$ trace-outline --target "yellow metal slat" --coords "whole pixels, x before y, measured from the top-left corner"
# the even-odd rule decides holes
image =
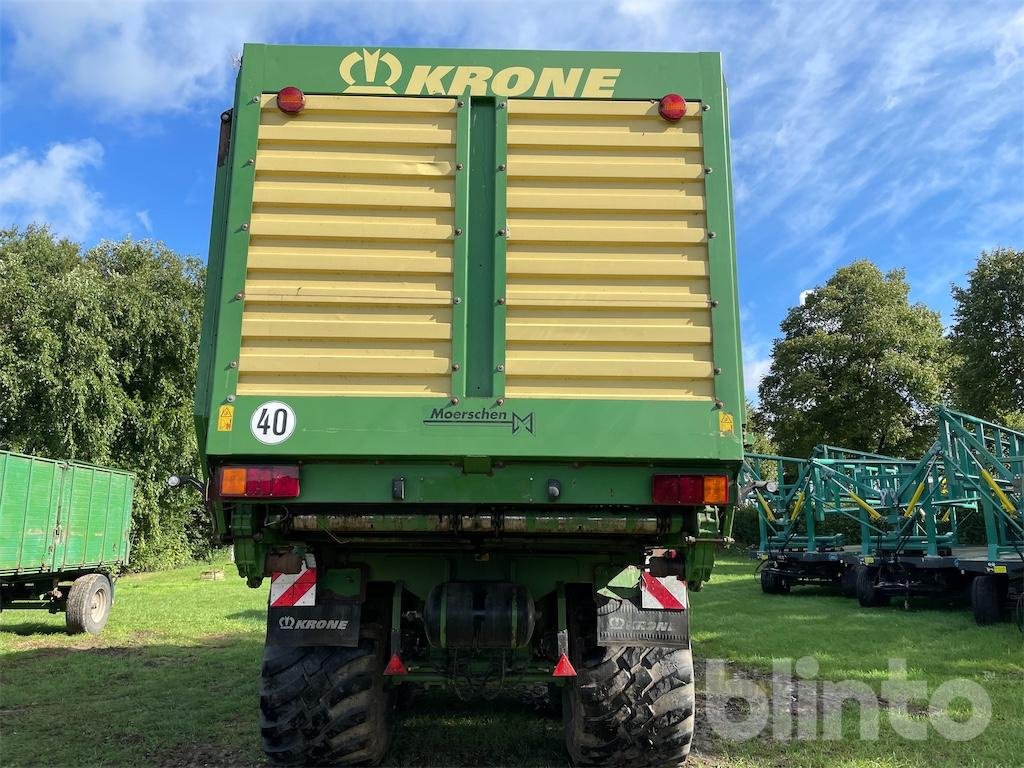
[[[681,215],[672,219],[637,216],[629,219],[619,216],[578,213],[571,217],[559,215],[553,212],[531,212],[511,213],[508,218],[509,248],[514,249],[516,242],[581,243],[627,243],[646,244],[675,243],[686,245],[706,243],[707,237],[702,214]]]
[[[576,126],[557,129],[550,125],[513,126],[510,122],[508,130],[508,143],[510,147],[524,146],[531,147],[618,147],[635,149],[656,148],[696,149],[702,147],[700,133],[688,131],[669,131],[633,132],[624,127],[620,130],[605,129],[603,125],[599,127]]]
[[[520,342],[536,341],[551,342],[573,342],[581,344],[599,344],[603,345],[628,342],[647,344],[665,343],[710,345],[710,331],[706,328],[645,324],[641,326],[635,324],[605,325],[552,323],[548,324],[513,322],[507,326],[507,339],[510,345]]]
[[[563,117],[572,120],[578,120],[583,117],[612,118],[647,116],[660,121],[657,103],[652,101],[618,101],[559,99],[526,100],[510,99],[507,106],[510,115],[514,115],[516,119],[538,115]],[[700,117],[701,112],[701,103],[688,101],[684,119]]]
[[[648,381],[633,379],[591,379],[576,377],[559,379],[517,376],[506,379],[506,395],[510,398],[524,398],[533,397],[544,398],[654,400],[711,400],[714,396],[713,383],[710,379],[686,380],[656,380]]]
[[[320,142],[344,144],[412,144],[436,146],[441,145],[454,145],[455,137],[454,127],[432,126],[412,127],[396,124],[377,126],[362,126],[345,123],[297,123],[277,126],[271,125],[260,126],[258,133],[258,140],[295,142]]]
[[[243,372],[239,374],[238,395],[266,395],[271,394],[283,396],[306,395],[335,396],[404,396],[434,397],[448,395],[450,375],[431,375],[419,374],[407,377],[384,374],[350,374],[339,376],[335,374],[289,373],[282,375]]]
[[[261,240],[249,248],[249,269],[253,271],[271,270],[305,272],[417,272],[423,274],[452,274],[452,249],[450,244],[438,243],[435,249],[428,251],[416,243],[417,248],[405,250],[393,247],[397,244],[368,241],[352,243],[345,240],[330,248],[320,247],[297,247],[293,244],[272,245]]]
[[[383,96],[378,97],[372,96],[306,95],[305,99],[304,115],[317,114],[374,112],[383,114],[398,113],[411,115],[434,114],[454,114],[457,109],[457,98],[422,98]],[[269,122],[282,116],[284,120],[293,119],[283,115],[276,107],[276,93],[266,93],[261,95],[261,122]],[[392,117],[397,120],[401,117]]]
[[[277,207],[273,209],[262,206],[254,210],[250,224],[250,232],[253,237],[330,238],[377,240],[450,240],[454,235],[453,218],[449,215],[438,217],[426,212],[420,215],[411,215],[407,212],[401,212],[379,209],[374,213],[362,209],[341,215],[330,213],[300,213]]]
[[[552,209],[566,211],[580,210],[585,211],[603,210],[608,211],[661,211],[700,212],[705,210],[703,183],[697,182],[684,189],[678,183],[675,187],[635,188],[614,187],[606,185],[589,188],[578,182],[574,185],[554,188],[537,184],[510,183],[507,195],[509,210],[533,210]]]
[[[510,183],[514,185],[519,179],[530,178],[575,180],[579,179],[696,181],[704,178],[705,171],[700,151],[653,151],[639,155],[613,151],[565,149],[559,151],[541,148],[517,149],[509,156],[508,169]]]
[[[400,154],[382,152],[378,153],[334,151],[328,148],[318,146],[307,151],[296,151],[292,148],[279,150],[275,149],[259,149],[257,157],[257,174],[269,180],[275,172],[316,176],[407,177],[418,179],[426,177],[451,177],[455,171],[454,150],[433,151],[431,147],[425,152]]]
[[[430,182],[418,179],[413,183],[378,182],[373,184],[339,183],[317,183],[304,180],[283,180],[263,181],[258,176],[253,192],[253,205],[322,207],[339,208],[427,208],[450,209],[454,204],[454,182],[446,178]]]

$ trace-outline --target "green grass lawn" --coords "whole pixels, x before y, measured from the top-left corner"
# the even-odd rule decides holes
[[[258,739],[257,695],[266,591],[248,590],[227,565],[224,581],[202,581],[200,566],[169,572],[121,578],[113,615],[101,637],[64,635],[62,615],[10,610],[0,615],[0,765],[116,766],[263,765]],[[842,740],[773,738],[771,728],[743,743],[724,740],[705,722],[698,728],[694,764],[712,766],[1024,766],[1024,638],[1012,624],[979,628],[965,609],[926,607],[863,610],[856,603],[809,588],[784,596],[763,596],[748,562],[728,559],[718,567],[713,582],[693,598],[694,641],[699,674],[706,658],[726,659],[732,670],[766,685],[773,660],[813,656],[821,668],[817,679],[863,681],[878,691],[891,658],[906,659],[909,679],[927,682],[930,692],[947,679],[966,678],[982,683],[993,701],[993,718],[986,732],[968,742],[948,741],[931,729],[927,741],[906,740],[895,733],[884,710],[878,740],[856,739],[857,708],[845,709]],[[566,766],[559,721],[535,710],[527,697],[511,693],[492,702],[462,702],[451,693],[421,692],[403,709],[389,766]],[[927,723],[927,702],[918,702],[910,709],[915,720]]]

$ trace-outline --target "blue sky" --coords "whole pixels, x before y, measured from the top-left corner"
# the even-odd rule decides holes
[[[860,258],[907,269],[913,296],[950,317],[949,283],[961,280],[983,248],[1024,246],[1024,6],[1019,2],[681,2],[638,0],[546,3],[518,2],[285,2],[67,2],[3,0],[0,29],[0,226],[38,221],[86,244],[127,234],[160,239],[178,251],[206,257],[219,112],[230,104],[236,59],[245,41],[380,46],[723,51],[729,85],[746,381],[750,393],[767,368],[771,341],[787,308],[841,265]]]

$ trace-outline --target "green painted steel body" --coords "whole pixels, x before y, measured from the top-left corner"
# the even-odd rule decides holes
[[[35,575],[54,575],[102,570],[115,571],[128,563],[133,481],[129,473],[76,463],[61,462],[0,451],[0,577],[6,580]]]
[[[262,102],[284,86],[297,86],[309,97],[346,93],[345,60],[365,54],[360,48],[246,45],[232,112],[227,113],[231,139],[218,166],[195,419],[208,479],[223,465],[300,464],[301,495],[287,502],[218,499],[213,488],[211,505],[219,534],[234,544],[238,572],[255,588],[265,581],[270,557],[315,554],[320,588],[345,574],[359,574],[363,584],[389,585],[392,627],[401,622],[401,600],[423,601],[434,586],[455,581],[500,582],[525,586],[547,622],[545,631],[566,630],[566,585],[639,600],[641,566],[650,547],[673,548],[685,559],[684,577],[694,590],[711,576],[716,546],[728,538],[731,518],[722,507],[665,507],[652,504],[652,474],[727,474],[731,490],[743,458],[740,417],[744,410],[726,96],[719,55],[391,49],[402,75],[386,85],[398,96],[444,95],[458,100],[454,132],[454,191],[451,284],[451,368],[446,396],[249,395],[239,390],[247,269]],[[453,67],[517,68],[520,78],[539,79],[545,67],[581,73],[576,96],[607,86],[607,72],[618,71],[613,91],[592,98],[652,102],[674,91],[699,104],[706,226],[709,301],[699,308],[710,317],[710,364],[715,368],[712,397],[611,399],[508,396],[506,389],[506,299],[508,96],[485,86],[464,94],[450,92]],[[500,656],[448,658],[441,652],[407,658],[411,680],[432,683],[502,668],[501,679],[550,680],[551,663],[527,647]],[[249,427],[254,413],[269,400],[282,400],[295,411],[295,433],[275,446],[258,441]],[[414,82],[423,67],[434,68],[422,90]],[[220,424],[221,408],[231,411],[231,425]]]
[[[447,398],[293,396],[287,399],[296,414],[296,433],[277,447],[260,444],[246,428],[255,409],[270,398],[236,394],[253,185],[261,95],[294,84],[308,94],[337,94],[345,89],[338,65],[352,48],[246,45],[237,85],[230,149],[217,175],[205,317],[195,417],[201,443],[209,457],[423,458],[452,459],[468,456],[553,460],[726,462],[735,472],[743,458],[739,422],[730,433],[720,431],[719,414],[744,412],[725,91],[719,54],[665,54],[393,49],[403,64],[403,76],[393,87],[401,95],[417,66],[482,65],[492,67],[619,69],[614,99],[653,100],[673,91],[709,107],[701,114],[704,161],[712,171],[705,179],[708,230],[717,233],[708,243],[713,355],[715,368],[714,401],[661,401],[521,398],[504,400],[504,376],[494,363],[505,358],[504,308],[494,297],[504,296],[504,238],[492,236],[506,216],[504,179],[484,179],[482,169],[503,161],[506,114],[491,101],[461,112],[456,133],[468,136],[471,130],[495,135],[494,142],[457,142],[458,158],[472,169],[457,180],[455,209],[456,223],[466,233],[455,242],[454,292],[467,298],[453,307],[452,358],[467,361],[451,374],[451,397],[460,400],[457,407]],[[436,411],[497,412],[532,418],[533,431],[428,423]],[[232,404],[235,426],[230,432],[217,430],[217,408]],[[486,268],[471,268],[470,260]]]

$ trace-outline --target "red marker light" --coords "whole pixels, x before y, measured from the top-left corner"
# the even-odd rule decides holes
[[[305,107],[305,99],[304,94],[299,88],[292,86],[287,86],[279,91],[276,98],[276,102],[279,109],[283,112],[289,114],[298,114]]]
[[[393,653],[383,673],[386,676],[398,676],[408,674],[408,670],[397,653]]]
[[[677,94],[667,94],[659,101],[659,114],[663,119],[674,122],[678,121],[684,117],[686,110],[686,102],[684,98]]]
[[[552,676],[555,677],[576,677],[577,675],[576,671],[569,660],[566,654],[562,653],[554,669]]]

